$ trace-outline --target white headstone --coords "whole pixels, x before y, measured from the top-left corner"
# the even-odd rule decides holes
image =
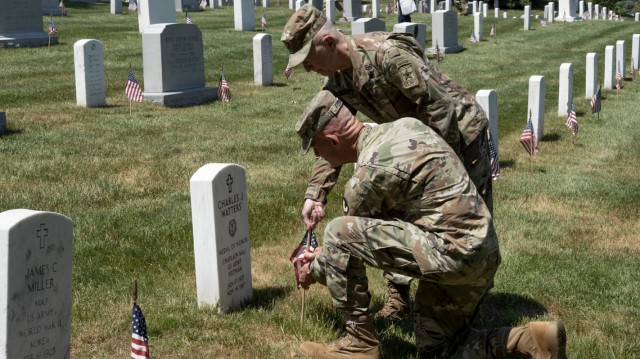
[[[342,2],[343,8],[343,15],[347,20],[351,22],[356,20],[362,17],[362,0],[345,0]]]
[[[499,10],[501,9],[497,8],[494,8],[494,16],[495,18],[499,18]]]
[[[234,18],[235,30],[246,31],[253,31],[255,27],[254,9],[253,0],[235,0],[234,5]]]
[[[552,23],[554,19],[555,8],[555,4],[554,2],[550,2],[548,3],[547,22]]]
[[[576,4],[574,0],[559,0],[559,4],[558,11],[559,16],[555,19],[556,21],[573,22],[581,21],[583,18],[576,16]]]
[[[47,46],[49,43],[49,35],[43,31],[42,4],[41,0],[0,0],[0,48],[9,47],[28,47]],[[50,36],[51,44],[57,44],[59,39],[55,36]]]
[[[110,0],[110,10],[111,14],[122,14],[122,1],[120,0]]]
[[[505,10],[505,12],[503,12],[503,18],[506,19],[508,18],[508,14]]]
[[[75,42],[74,47],[75,81],[77,105],[87,107],[99,107],[106,106],[106,88],[104,70],[104,56],[102,43],[98,40],[86,39]]]
[[[498,111],[497,94],[495,90],[479,90],[476,95],[476,99],[478,103],[482,108],[486,114],[489,121],[489,127],[497,152],[499,152],[498,137]]]
[[[312,6],[313,6],[321,11],[323,10],[323,0],[311,0],[310,2]]]
[[[607,19],[608,10],[607,12],[607,7],[604,7],[603,5],[602,10],[601,19],[603,20],[607,20],[608,18]]]
[[[636,22],[640,22],[640,12],[636,12],[635,15],[635,20]]]
[[[592,19],[593,17],[593,4],[592,2],[588,2],[587,5],[587,10],[589,15],[589,19]]]
[[[179,107],[199,104],[211,101],[216,97],[215,87],[205,87],[205,77],[202,34],[196,25],[190,24],[174,24],[158,24],[148,26],[142,37],[144,76],[144,96],[146,100],[172,107]]]
[[[482,8],[483,13],[483,17],[486,18],[488,15],[488,4],[484,3],[486,4],[483,4],[483,10]]]
[[[330,22],[335,24],[336,20],[336,15],[335,0],[325,0],[327,1],[326,6],[326,14],[325,14],[327,21],[331,21]]]
[[[579,1],[578,10],[578,16],[582,16],[583,15],[585,11],[585,7],[584,6],[585,4],[583,0],[581,0]]]
[[[0,307],[2,311],[0,326],[0,358],[70,358],[72,295],[73,222],[68,218],[57,213],[36,211],[24,209],[16,209],[0,213],[0,273]]]
[[[366,5],[366,4],[362,6],[362,13],[366,15],[367,17],[368,15],[369,9],[369,5]]]
[[[381,5],[381,1],[379,0],[372,0],[372,17],[374,18],[378,18],[380,17]],[[421,8],[424,9],[424,6]]]
[[[545,80],[544,76],[535,75],[537,76],[531,76],[529,80],[528,107],[531,112],[531,119],[534,130],[536,141],[540,141],[544,134],[544,120],[545,98]]]
[[[432,47],[427,50],[435,54],[435,48],[437,44],[442,53],[453,53],[462,51],[463,47],[458,44],[458,22],[457,15],[454,11],[439,10],[432,13]]]
[[[477,41],[482,41],[483,39],[483,17],[482,13],[478,12],[479,13],[474,13],[474,34],[476,38]]]
[[[298,10],[299,9],[306,4],[306,1],[304,0],[296,0],[295,3],[295,10]]]
[[[569,112],[570,107],[573,102],[573,65],[570,63],[564,63],[560,65],[559,82],[559,88],[558,111],[558,116],[566,116]]]
[[[245,172],[243,167],[233,164],[210,163],[199,168],[190,179],[190,183],[197,295],[199,305],[218,305],[219,312],[224,313],[251,299],[253,294],[252,283],[247,199]]]
[[[524,30],[530,30],[531,26],[530,22],[531,18],[531,7],[530,5],[526,5],[524,8]]]
[[[398,33],[410,33],[416,40],[423,50],[425,48],[426,42],[427,25],[420,23],[410,23],[406,22],[404,23],[398,23],[393,26],[393,32]]]
[[[545,18],[545,20],[548,16],[549,6],[547,5],[544,6],[543,18]]]
[[[597,85],[597,53],[587,53],[586,58],[586,85],[585,98],[589,99],[592,98],[596,91]]]
[[[432,13],[436,11],[437,11],[437,0],[430,0],[430,5],[429,12]]]
[[[259,86],[270,85],[273,81],[273,71],[272,48],[272,38],[271,34],[265,34],[258,34],[253,37],[253,53],[254,75],[254,83]]]
[[[603,88],[608,89],[613,89],[615,85],[615,78],[616,58],[615,49],[613,45],[609,45],[605,47],[605,64],[604,69]]]
[[[144,32],[148,26],[161,23],[176,23],[176,18],[175,5],[174,0],[138,0],[138,9],[139,13],[138,18],[139,28],[139,32]]]
[[[373,32],[383,32],[386,30],[386,26],[384,20],[376,18],[361,18],[356,20],[351,23],[351,31],[352,35],[356,35]]]
[[[599,19],[600,10],[599,5],[600,4],[595,4],[594,7],[594,11],[592,17],[594,19]]]
[[[296,10],[296,5],[295,0],[289,0],[289,9],[292,10]]]
[[[633,34],[632,37],[632,44],[631,59],[633,66],[633,67],[637,72],[640,68],[640,34]]]
[[[478,13],[478,1],[473,1],[472,4],[472,12],[474,15],[477,11]]]
[[[209,8],[212,9],[216,9],[221,7],[219,0],[208,0],[209,2]],[[263,4],[267,2],[268,0],[263,0]]]
[[[617,41],[616,42],[616,74],[620,73],[623,79],[625,78],[625,66],[626,62],[625,53],[625,41],[623,40],[619,40]]]
[[[271,7],[271,0],[262,0],[262,7],[266,8]]]
[[[450,11],[451,9],[452,11],[452,0],[446,0],[444,1],[445,5],[444,10]]]

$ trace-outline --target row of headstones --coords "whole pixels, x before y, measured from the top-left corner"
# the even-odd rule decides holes
[[[70,358],[72,306],[72,268],[74,224],[70,218],[57,213],[24,209],[15,209],[0,213],[0,270],[3,274],[0,283],[0,357],[33,359],[42,358]],[[190,179],[196,281],[199,306],[217,306],[220,313],[224,313],[251,299],[253,294],[252,285],[246,181],[244,167],[232,164],[207,164],[199,169]]]
[[[531,112],[531,118],[535,131],[535,139],[541,139],[544,133],[545,81],[544,76],[531,76],[529,80],[528,105]],[[618,72],[624,80],[625,76],[625,40],[616,41],[616,46],[610,45],[605,47],[605,56],[603,89],[614,89],[616,82],[616,76]],[[573,63],[564,63],[560,65],[559,78],[558,116],[565,116],[569,113],[573,100]],[[598,84],[597,71],[597,53],[587,53],[586,58],[586,73],[585,98],[592,98],[596,92]],[[632,39],[632,47],[630,68],[637,70],[640,63],[640,34],[633,34]]]

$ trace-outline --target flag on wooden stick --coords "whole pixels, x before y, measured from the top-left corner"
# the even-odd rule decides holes
[[[131,359],[146,359],[150,358],[146,321],[140,308],[136,302],[134,301],[132,313],[132,330],[131,353]]]
[[[125,93],[128,98],[132,101],[139,102],[144,102],[144,97],[142,91],[133,73],[131,68],[129,68],[128,75],[128,79],[125,88]]]
[[[571,107],[566,123],[567,127],[569,128],[574,136],[577,135],[578,131],[578,126],[577,117],[574,104],[572,103]]]
[[[218,91],[218,98],[223,102],[229,102],[230,100],[230,89],[227,82],[223,72],[221,70],[221,74],[219,82]]]
[[[592,113],[599,113],[601,110],[601,88],[599,87],[595,94],[593,96],[591,100],[591,105]]]
[[[539,151],[536,140],[532,123],[531,116],[531,110],[530,110],[528,119],[525,127],[521,135],[520,140],[521,143],[530,156],[536,155]]]
[[[51,16],[48,28],[48,35],[52,35],[57,34],[58,31],[52,18]]]

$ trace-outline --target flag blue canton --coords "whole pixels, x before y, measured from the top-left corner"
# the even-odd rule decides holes
[[[134,302],[132,313],[132,332],[131,355],[131,359],[146,359],[150,358],[149,353],[148,339],[147,332],[146,321],[142,312],[138,304]]]

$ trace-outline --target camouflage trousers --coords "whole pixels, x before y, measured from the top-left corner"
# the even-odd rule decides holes
[[[462,154],[464,165],[472,182],[473,182],[488,208],[493,215],[492,186],[491,167],[488,136],[488,129],[484,129],[479,136],[464,149]],[[396,273],[385,271],[384,275],[386,279],[396,284],[403,285],[409,285],[414,278]]]
[[[327,286],[335,306],[346,311],[350,315],[361,315],[368,311],[370,300],[365,264],[388,271],[418,279],[419,283],[414,305],[414,315],[416,343],[419,352],[435,358],[448,356],[457,357],[482,358],[492,350],[487,347],[495,335],[487,331],[476,331],[468,328],[480,301],[491,284],[500,261],[499,251],[495,249],[487,250],[462,258],[450,255],[443,240],[431,233],[425,232],[410,223],[349,216],[333,219],[325,229],[322,251],[311,265],[312,275],[318,282]],[[459,356],[451,353],[465,353]]]

